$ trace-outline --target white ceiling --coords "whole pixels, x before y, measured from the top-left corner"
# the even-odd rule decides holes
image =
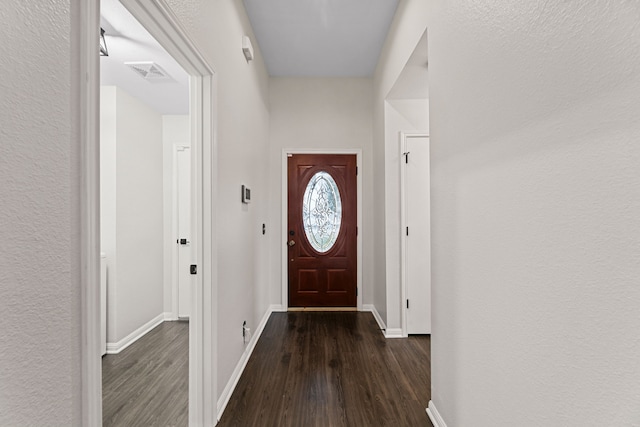
[[[161,114],[189,114],[189,76],[122,5],[118,0],[101,0],[101,25],[104,30],[109,56],[100,58],[101,72],[101,84],[118,86],[130,94],[153,108]],[[153,82],[145,79],[123,64],[127,62],[148,62],[155,62],[171,77],[171,81]]]
[[[397,0],[243,0],[255,34],[270,75],[275,76],[336,77],[361,77],[373,75],[380,53],[398,4]]]
[[[270,75],[275,76],[306,77],[368,77],[373,75],[380,53],[398,4],[397,0],[243,0],[257,39],[252,41],[259,45]],[[101,25],[106,31],[105,36],[109,52],[109,57],[101,57],[101,84],[118,86],[150,106],[162,114],[189,114],[189,79],[187,74],[122,5],[119,0],[101,0]],[[144,79],[123,63],[128,62],[142,62],[152,61],[164,69],[171,78],[169,82],[152,82]],[[426,42],[425,38],[424,60],[412,57],[403,74],[414,74],[413,78],[402,77],[406,87],[395,89],[397,98],[421,98],[410,81],[417,81],[421,72],[419,62],[426,62]]]

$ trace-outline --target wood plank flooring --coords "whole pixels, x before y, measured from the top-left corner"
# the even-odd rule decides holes
[[[385,339],[371,313],[335,312],[291,312],[272,314],[222,417],[218,426],[223,427],[276,426],[280,427],[343,426],[355,427],[376,426],[432,426],[425,411],[430,397],[430,336],[417,336],[406,339]]]
[[[188,426],[188,322],[164,322],[117,355],[107,355],[102,358],[103,378],[103,426],[146,426]]]
[[[371,313],[341,312],[290,312],[272,314],[218,426],[224,427],[281,426],[347,426],[351,427],[380,426],[431,426],[425,411],[430,397],[430,340],[428,336],[418,336],[407,339],[385,339]],[[188,426],[188,322],[164,322],[120,354],[103,356],[103,426]]]

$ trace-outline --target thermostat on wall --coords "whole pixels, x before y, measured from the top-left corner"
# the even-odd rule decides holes
[[[250,38],[247,36],[243,36],[242,43],[242,50],[245,57],[247,61],[251,61],[254,57],[254,53]]]
[[[242,203],[248,204],[251,200],[251,190],[247,187],[244,185],[242,185]]]

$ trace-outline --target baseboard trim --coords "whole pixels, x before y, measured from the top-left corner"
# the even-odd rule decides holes
[[[171,313],[162,313],[141,326],[119,341],[115,343],[111,343],[107,342],[106,354],[117,354],[119,353],[131,345],[161,323],[171,317]]]
[[[164,315],[164,320],[167,321],[178,321],[179,319],[177,315],[175,313],[171,312],[165,312]],[[188,321],[188,318],[187,319]]]
[[[404,336],[401,328],[387,328],[385,332],[385,337],[389,339],[401,338],[405,338],[405,336]]]
[[[426,408],[426,412],[428,415],[434,427],[447,427],[447,426],[442,417],[439,413],[435,406],[434,402],[430,399],[428,406],[428,408]]]
[[[270,308],[272,312],[286,312],[288,311],[287,307],[281,306],[283,305],[273,304]]]
[[[267,309],[255,331],[251,339],[234,370],[217,403],[217,419],[220,420],[225,409],[233,393],[251,355],[263,331],[270,316],[274,312],[282,312],[287,310],[279,305],[271,305]]]
[[[372,313],[381,330],[384,332],[386,330],[386,326],[375,306],[372,304],[363,304],[362,311],[367,311]]]

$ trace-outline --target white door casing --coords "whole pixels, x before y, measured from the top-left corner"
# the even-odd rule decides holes
[[[192,246],[194,250],[193,260],[198,266],[198,274],[194,276],[189,334],[189,426],[214,426],[217,421],[216,405],[204,403],[217,401],[217,364],[215,359],[217,344],[217,328],[214,323],[217,312],[217,278],[213,273],[217,268],[216,223],[214,207],[217,201],[217,158],[216,121],[217,75],[183,29],[178,20],[164,0],[121,0],[121,2],[190,76],[190,91],[192,171],[192,195],[195,208],[192,214]],[[74,112],[81,148],[80,199],[80,234],[82,349],[81,359],[82,413],[82,425],[97,427],[102,425],[102,392],[100,346],[100,258],[99,197],[99,59],[98,52],[99,0],[87,0],[72,4],[72,32],[77,43],[75,48],[78,56],[76,75],[77,107]]]
[[[431,254],[430,241],[430,171],[429,138],[427,134],[409,134],[401,133],[401,196],[402,228],[401,232],[402,240],[401,248],[402,302],[402,323],[403,335],[414,334],[431,334],[431,277],[430,258]]]

